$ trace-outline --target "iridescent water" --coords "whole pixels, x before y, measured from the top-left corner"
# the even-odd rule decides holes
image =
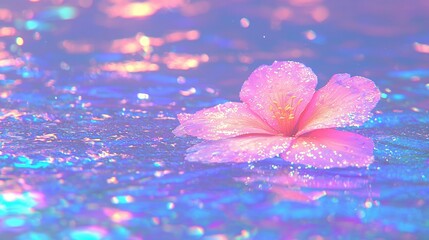
[[[240,0],[220,1],[151,0],[144,2],[132,2],[128,0],[2,0],[0,4],[0,167],[0,239],[198,239],[369,239],[373,238],[422,239],[429,233],[429,115],[429,29],[428,0],[415,0],[405,3],[398,0],[333,1],[319,0],[249,1]],[[185,149],[198,141],[192,138],[177,138],[170,132],[177,124],[176,113],[191,112],[227,101],[237,101],[240,87],[251,71],[261,64],[270,64],[275,60],[293,60],[305,63],[315,71],[321,87],[332,74],[342,72],[364,76],[374,80],[382,92],[382,98],[371,121],[359,128],[347,129],[372,138],[375,143],[375,162],[367,169],[351,168],[323,170],[293,166],[278,157],[250,164],[213,164],[191,163],[184,160]]]

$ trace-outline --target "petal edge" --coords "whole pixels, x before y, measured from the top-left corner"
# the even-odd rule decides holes
[[[280,136],[252,135],[248,135],[246,136],[242,136],[220,140],[214,141],[207,141],[194,145],[188,149],[185,159],[189,161],[210,163],[231,162],[250,162],[264,159],[276,156],[288,149],[293,139]]]
[[[339,127],[356,126],[360,126],[372,116],[371,110],[376,106],[380,98],[380,93],[374,82],[369,79],[359,76],[351,77],[347,74],[335,74],[326,85],[317,91],[301,116],[298,126],[297,136],[316,129],[323,129]]]
[[[375,145],[371,139],[355,133],[330,129],[322,129],[310,132],[295,139],[291,147],[285,152],[281,154],[281,157],[286,160],[294,163],[308,165],[319,168],[346,167],[366,167],[374,161],[373,150]]]
[[[273,135],[277,133],[271,128],[261,119],[250,110],[244,103],[229,102],[227,103],[221,104],[214,107],[201,110],[193,114],[179,114],[178,117],[180,125],[173,130],[173,133],[177,136],[191,135],[206,140],[217,140],[248,134],[268,134]]]

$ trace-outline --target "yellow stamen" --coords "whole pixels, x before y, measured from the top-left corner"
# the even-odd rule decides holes
[[[277,96],[276,100],[272,99],[271,101],[270,110],[272,112],[273,116],[277,121],[279,126],[282,131],[286,131],[282,134],[289,135],[293,129],[294,120],[296,116],[296,112],[297,108],[301,103],[304,100],[300,98],[298,100],[296,96],[288,96],[280,95],[282,96]]]

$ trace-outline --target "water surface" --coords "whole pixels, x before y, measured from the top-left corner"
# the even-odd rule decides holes
[[[428,2],[424,0],[337,1],[319,0],[247,1],[242,0],[216,1],[153,0],[144,2],[132,2],[128,0],[1,0],[0,9],[0,238],[5,239],[329,239],[423,239],[429,232],[429,124],[429,27]],[[375,162],[368,168],[352,168],[321,170],[291,164],[277,157],[249,164],[214,164],[192,163],[184,160],[185,149],[199,141],[193,138],[176,138],[170,131],[179,124],[175,115],[180,112],[192,112],[228,101],[237,101],[242,83],[257,66],[271,63],[276,60],[292,60],[302,62],[313,69],[319,78],[319,87],[324,85],[331,75],[344,72],[372,79],[382,91],[382,98],[375,110],[374,117],[362,127],[347,129],[374,139]]]

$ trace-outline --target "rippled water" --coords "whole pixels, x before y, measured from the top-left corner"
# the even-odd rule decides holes
[[[247,1],[242,0],[216,1],[154,0],[143,2],[124,0],[1,0],[0,8],[0,239],[238,239],[387,239],[424,239],[429,232],[429,115],[429,27],[428,2],[424,0],[338,1],[319,0]],[[305,63],[315,71],[321,87],[332,74],[343,72],[372,78],[382,92],[382,99],[376,108],[374,117],[362,127],[348,129],[372,138],[375,143],[375,162],[367,169],[349,168],[324,170],[293,166],[277,157],[250,164],[213,164],[191,163],[184,160],[185,149],[198,141],[192,138],[176,138],[170,131],[179,124],[175,115],[180,112],[192,112],[227,101],[236,101],[241,84],[258,65],[271,63],[275,60],[293,60]]]

